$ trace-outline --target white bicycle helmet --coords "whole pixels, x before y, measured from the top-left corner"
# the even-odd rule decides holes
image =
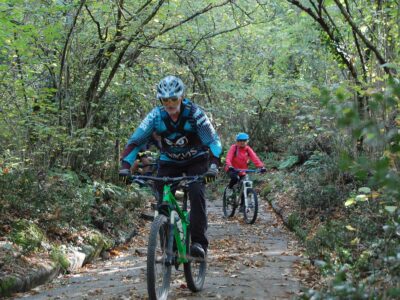
[[[161,80],[157,86],[157,99],[166,98],[178,98],[182,96],[184,92],[185,87],[181,79],[175,76],[167,76]]]

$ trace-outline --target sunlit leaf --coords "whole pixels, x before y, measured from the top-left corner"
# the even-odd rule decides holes
[[[350,225],[346,225],[346,229],[350,231],[356,231],[356,229]]]
[[[391,214],[395,212],[397,208],[397,206],[385,206],[385,210],[390,213],[391,213]]]
[[[344,205],[347,207],[355,204],[356,202],[354,198],[348,198],[350,199],[346,200]]]
[[[369,194],[371,193],[371,189],[368,187],[362,187],[358,189],[358,192],[361,193],[365,194]]]
[[[361,202],[369,200],[367,199],[369,198],[365,195],[357,195],[355,199],[357,201],[361,201]]]
[[[372,191],[371,196],[374,200],[375,199],[379,197],[380,195],[378,192],[374,191]]]

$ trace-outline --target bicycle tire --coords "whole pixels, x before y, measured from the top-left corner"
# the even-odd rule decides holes
[[[170,287],[171,271],[172,266],[166,264],[169,232],[169,225],[168,218],[164,215],[158,215],[153,222],[150,231],[148,243],[147,260],[147,286],[149,299],[153,300],[163,300],[167,299]]]
[[[190,251],[190,228],[188,227],[186,238],[186,243],[189,260],[187,263],[184,263],[184,273],[188,288],[193,292],[197,292],[203,289],[204,284],[205,280],[207,265],[206,259],[197,259],[191,256]]]
[[[247,196],[246,194],[247,200],[247,204],[248,206],[244,208],[243,212],[244,214],[244,219],[247,224],[253,224],[256,220],[258,212],[258,200],[256,192],[251,188],[246,189]]]
[[[226,186],[224,190],[223,197],[223,209],[224,217],[226,218],[233,217],[235,213],[236,207],[235,201],[233,199],[229,199],[226,194],[227,192],[228,186]],[[237,198],[237,195],[236,196]]]

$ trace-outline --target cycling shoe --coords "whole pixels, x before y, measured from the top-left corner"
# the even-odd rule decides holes
[[[206,255],[205,251],[201,245],[202,244],[196,243],[194,243],[191,245],[190,252],[193,257],[202,258],[204,259]]]

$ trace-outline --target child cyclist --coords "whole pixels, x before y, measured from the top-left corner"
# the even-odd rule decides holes
[[[225,170],[226,170],[230,177],[230,182],[228,186],[227,193],[228,197],[233,194],[233,186],[238,182],[240,178],[246,174],[243,172],[239,172],[235,169],[248,169],[248,163],[250,159],[258,169],[259,167],[261,173],[265,173],[266,169],[263,163],[259,158],[251,147],[247,145],[250,136],[246,133],[238,133],[236,137],[236,143],[231,146],[227,154]]]

